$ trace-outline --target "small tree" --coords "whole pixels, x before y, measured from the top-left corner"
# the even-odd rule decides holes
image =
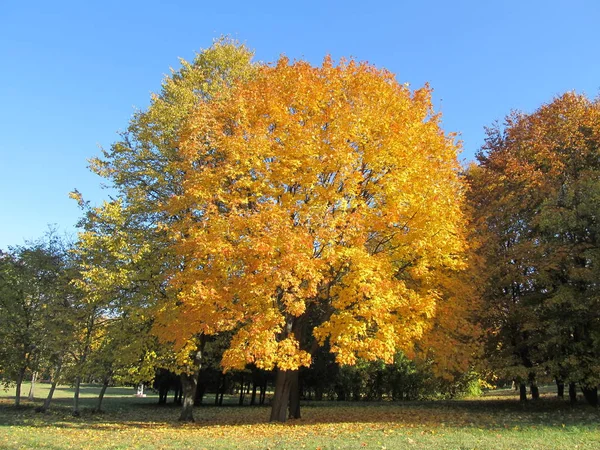
[[[148,110],[136,112],[123,136],[99,157],[91,161],[91,170],[109,180],[116,192],[115,199],[103,206],[94,219],[98,223],[105,220],[106,230],[113,229],[119,234],[109,244],[110,234],[106,235],[108,256],[112,253],[115,264],[90,266],[87,274],[104,285],[111,282],[122,298],[125,287],[144,299],[145,314],[150,315],[153,308],[160,309],[163,301],[170,301],[169,296],[177,294],[166,289],[168,280],[181,266],[181,261],[174,253],[167,230],[178,217],[167,212],[164,207],[168,199],[181,193],[183,175],[175,166],[180,159],[179,138],[182,125],[197,104],[208,100],[227,88],[234,80],[251,76],[255,69],[251,61],[253,53],[244,46],[226,38],[216,40],[213,46],[198,53],[192,62],[181,60],[181,68],[165,78],[160,93],[153,95]],[[168,335],[164,339],[159,359],[181,375],[186,394],[180,419],[188,421],[193,420],[192,408],[201,355],[202,336],[195,336],[175,355]],[[74,196],[80,200],[80,195],[75,191]]]
[[[16,384],[15,406],[20,406],[21,385],[28,370],[34,372],[51,364],[58,354],[64,354],[71,338],[72,324],[71,309],[74,293],[70,281],[73,274],[67,246],[51,230],[44,238],[26,245],[11,248],[8,253],[0,253],[0,338],[2,345],[0,352],[0,372],[5,380]]]

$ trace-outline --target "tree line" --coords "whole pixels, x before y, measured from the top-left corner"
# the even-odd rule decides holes
[[[525,401],[527,384],[536,398],[538,382],[555,379],[559,386],[568,386],[573,401],[578,384],[589,402],[597,405],[600,324],[597,289],[597,233],[600,103],[569,92],[529,114],[512,112],[503,123],[490,127],[475,164],[463,169],[457,159],[460,148],[455,135],[442,131],[440,114],[433,111],[429,86],[412,91],[390,72],[351,60],[335,63],[327,57],[320,66],[282,58],[274,65],[253,63],[251,50],[223,38],[166,78],[147,110],[136,113],[119,140],[90,163],[91,170],[105,178],[117,194],[99,206],[90,205],[77,190],[71,194],[83,211],[77,242],[67,246],[51,234],[43,241],[10,249],[0,257],[0,338],[6,343],[0,351],[0,377],[17,385],[17,406],[25,374],[49,373],[54,383],[69,379],[75,384],[74,413],[78,413],[78,386],[85,379],[101,380],[105,389],[110,383],[150,381],[161,367],[180,376],[182,408],[180,420],[193,420],[193,407],[205,385],[207,370],[274,373],[271,421],[300,416],[300,394],[323,396],[314,374],[331,373],[355,388],[328,388],[336,398],[396,398],[393,379],[411,373],[434,381],[429,392],[456,394],[476,378],[515,380]]]

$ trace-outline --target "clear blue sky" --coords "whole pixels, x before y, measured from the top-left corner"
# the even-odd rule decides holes
[[[195,51],[211,46],[212,40],[226,33],[255,49],[257,61],[275,61],[280,54],[320,63],[324,55],[351,56],[395,72],[400,82],[408,82],[415,88],[428,81],[434,89],[436,109],[443,111],[444,130],[460,132],[464,143],[463,159],[470,160],[484,139],[483,127],[504,116],[513,108],[529,112],[569,89],[595,97],[600,89],[600,3],[596,0],[536,1],[376,1],[230,1],[226,2],[192,1],[46,1],[0,0],[0,249],[43,235],[49,224],[57,224],[62,231],[72,233],[80,212],[67,193],[76,187],[95,204],[108,194],[99,188],[102,180],[89,172],[86,160],[99,153],[99,146],[109,147],[126,125],[136,108],[145,109],[151,92],[159,91],[161,80],[171,67],[178,67],[178,57],[192,59]]]

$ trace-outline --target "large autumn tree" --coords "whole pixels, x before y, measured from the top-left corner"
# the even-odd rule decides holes
[[[600,352],[600,292],[597,285],[599,275],[600,159],[600,103],[574,93],[566,93],[531,114],[514,113],[507,117],[504,127],[497,126],[489,129],[486,143],[478,157],[479,165],[471,171],[473,205],[481,226],[482,254],[488,263],[485,299],[488,313],[484,319],[489,330],[488,355],[494,366],[523,381],[533,380],[537,373],[550,372],[559,382],[580,383],[588,400],[596,404],[600,370],[598,363]]]
[[[321,67],[281,58],[275,66],[264,66],[252,79],[232,85],[225,102],[217,98],[198,104],[181,137],[179,172],[184,174],[182,188],[166,205],[172,216],[180,218],[170,226],[181,264],[172,274],[170,286],[176,294],[162,312],[163,333],[183,348],[198,335],[234,330],[233,340],[222,361],[224,368],[241,368],[250,363],[265,369],[278,368],[271,420],[286,421],[288,404],[291,416],[299,417],[297,380],[299,367],[311,365],[311,353],[327,341],[339,364],[354,364],[358,358],[391,362],[398,348],[411,355],[414,341],[421,337],[435,315],[448,273],[462,269],[464,247],[461,185],[455,140],[440,129],[440,116],[432,111],[430,88],[425,87],[412,92],[387,71],[351,61],[336,65],[327,57]]]

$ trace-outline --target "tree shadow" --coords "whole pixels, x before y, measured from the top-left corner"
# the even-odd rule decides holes
[[[371,427],[485,428],[496,429],[530,426],[541,427],[560,427],[564,425],[584,425],[597,426],[600,416],[600,411],[583,403],[573,406],[563,400],[547,398],[523,404],[507,395],[506,398],[485,398],[462,400],[398,402],[302,402],[302,419],[291,420],[284,424],[275,424],[271,426],[304,426],[334,424],[360,424]],[[49,427],[109,431],[117,429],[192,428],[205,428],[218,427],[226,431],[227,427],[261,425],[267,424],[270,411],[268,406],[223,406],[205,405],[194,408],[196,422],[191,424],[178,422],[179,407],[175,405],[160,406],[152,402],[112,401],[108,399],[104,413],[94,413],[91,408],[83,408],[80,417],[72,417],[69,402],[59,401],[45,414],[35,413],[35,403],[28,403],[17,409],[4,398],[0,400],[0,426],[25,426],[35,428]]]

